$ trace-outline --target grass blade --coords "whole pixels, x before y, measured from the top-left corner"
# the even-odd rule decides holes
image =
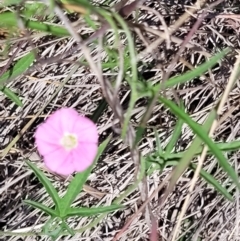
[[[35,60],[35,56],[32,51],[30,53],[26,55],[19,60],[17,62],[12,68],[3,74],[0,78],[0,88],[1,88],[5,87],[3,86],[11,77],[12,79],[17,77],[26,71],[29,67],[34,61]]]
[[[221,151],[213,141],[209,138],[208,134],[200,125],[195,122],[184,112],[173,102],[162,97],[159,97],[160,101],[167,107],[171,110],[172,114],[173,113],[180,118],[184,120],[183,121],[189,125],[189,126],[198,137],[206,144],[217,159],[220,165],[236,185],[240,190],[240,184],[238,180],[238,177],[234,170],[230,165],[227,160],[224,156]]]
[[[183,75],[171,78],[164,83],[161,83],[153,86],[150,84],[146,87],[145,88],[145,93],[149,93],[147,95],[149,96],[150,94],[151,98],[152,98],[147,107],[146,110],[152,109],[155,104],[154,104],[158,97],[159,93],[160,90],[163,89],[172,87],[175,85],[188,82],[198,76],[200,76],[206,72],[206,71],[212,67],[222,58],[228,53],[230,52],[230,48],[226,48],[221,52],[217,54],[201,65],[197,67],[193,70],[189,71]],[[149,118],[149,114],[148,111],[146,111],[145,115],[143,116],[141,122],[139,123],[144,123],[144,127],[147,121],[145,117]],[[139,137],[144,134],[143,133],[144,128],[143,127],[137,131],[137,134],[138,138],[135,143],[137,143]]]
[[[172,192],[173,189],[175,185],[180,177],[188,167],[197,150],[200,146],[202,143],[202,139],[197,136],[196,136],[193,141],[191,145],[187,151],[184,154],[177,165],[172,174],[169,185],[167,189],[165,194],[165,198],[167,197],[170,192]],[[213,120],[215,119],[216,113],[215,111],[212,111],[209,116],[207,120],[204,124],[205,130],[208,131],[210,130]],[[184,113],[181,109],[180,111]]]
[[[186,73],[180,76],[174,77],[169,79],[169,80],[162,84],[159,84],[164,88],[169,88],[174,86],[178,84],[185,83],[195,78],[196,77],[200,76],[205,73],[208,69],[212,68],[217,62],[227,54],[230,52],[230,48],[227,48],[225,49],[211,58],[207,61],[201,65],[197,67],[193,70]]]
[[[167,156],[171,152],[176,144],[179,137],[181,135],[183,123],[184,123],[182,119],[179,118],[174,129],[173,133],[169,142],[167,145],[165,151]]]
[[[49,216],[56,217],[58,216],[58,212],[57,214],[56,210],[54,210],[40,203],[29,200],[24,200],[24,204],[25,203],[37,209],[39,209],[49,215]]]
[[[216,146],[223,152],[228,152],[235,151],[240,149],[240,141],[231,141],[233,142],[225,143],[215,143]],[[176,160],[182,158],[182,157],[186,151],[182,151],[184,152],[172,153],[170,153],[166,155],[163,153],[164,160]],[[201,147],[196,151],[195,156],[200,155],[202,153],[203,147]],[[208,150],[208,154],[211,154],[210,150],[209,152]]]
[[[67,210],[66,217],[74,216],[78,216],[85,217],[96,215],[103,213],[110,212],[117,210],[121,208],[123,208],[123,206],[119,205],[113,205],[109,206],[105,206],[95,207],[87,208],[83,207],[79,208],[68,208]]]
[[[34,30],[41,31],[52,34],[53,35],[61,37],[62,36],[68,36],[70,35],[68,31],[63,27],[53,25],[37,21],[30,20],[23,17],[22,19],[25,26],[27,28]],[[11,12],[5,12],[0,14],[0,26],[5,27],[17,27],[18,29],[18,20],[16,14]]]
[[[77,173],[73,179],[70,183],[68,187],[67,191],[65,195],[61,200],[61,206],[60,210],[61,216],[65,216],[68,208],[69,208],[76,197],[80,192],[82,190],[83,186],[85,183],[92,170],[96,163],[99,158],[104,151],[106,147],[110,140],[110,138],[108,138],[99,146],[97,155],[94,162],[88,169],[83,172]]]
[[[2,92],[11,100],[17,105],[21,107],[23,106],[23,104],[17,95],[12,91],[8,88],[6,87],[5,87],[1,89],[0,88],[1,92]]]
[[[205,170],[201,169],[200,173],[201,177],[202,177],[210,184],[219,192],[226,198],[231,201],[233,201],[233,198],[231,194],[211,175],[207,172]],[[197,165],[193,163],[191,163],[189,167],[194,170],[196,170]]]
[[[91,119],[94,123],[98,123],[97,122],[102,115],[105,110],[107,109],[108,105],[105,99],[102,99],[99,103],[97,108],[95,110],[91,117]]]
[[[45,32],[51,34],[55,36],[61,37],[68,36],[70,35],[68,31],[63,27],[53,25],[40,22],[28,20],[25,20],[24,23],[26,27],[31,29],[34,30]]]
[[[31,161],[26,161],[27,164],[33,171],[38,178],[40,182],[41,182],[52,199],[56,207],[56,211],[59,212],[60,208],[60,202],[61,200],[57,192],[57,191],[46,176],[45,177],[44,173],[39,170],[36,165],[30,162]]]
[[[232,195],[228,192],[226,188],[225,188],[211,175],[203,169],[201,169],[200,174],[203,179],[205,179],[205,181],[211,185],[221,194],[228,199],[228,200],[233,201],[233,199]],[[175,166],[179,165],[179,161],[177,160],[172,160],[170,161],[166,161],[165,166],[165,167],[170,166]],[[160,172],[163,170],[161,166],[163,165],[160,163],[158,168],[155,164],[155,167],[152,168],[153,172],[155,170],[159,170]],[[197,166],[196,164],[192,163],[190,163],[189,168],[192,168],[190,169],[195,170]],[[151,165],[154,164],[150,161],[147,162]],[[158,161],[159,160],[155,160],[157,161],[153,163],[157,163]]]

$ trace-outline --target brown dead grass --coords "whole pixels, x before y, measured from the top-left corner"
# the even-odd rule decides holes
[[[28,158],[36,163],[44,170],[44,167],[34,145],[34,132],[36,127],[47,116],[55,110],[63,106],[73,107],[82,114],[89,116],[93,113],[102,98],[101,86],[94,74],[87,68],[80,65],[56,97],[48,104],[30,127],[26,129],[21,137],[8,154],[0,163],[0,192],[1,196],[0,219],[1,230],[24,232],[41,229],[47,218],[38,211],[25,206],[22,201],[27,198],[42,202],[47,205],[52,206],[51,202],[45,191],[24,163],[24,159]],[[35,70],[11,82],[8,86],[20,95],[24,103],[24,108],[18,108],[4,96],[0,94],[0,142],[2,151],[50,99],[53,94],[70,72],[75,64],[75,60],[81,56],[83,52],[79,51],[57,63],[42,64],[39,70]],[[199,237],[203,240],[236,240],[240,237],[238,225],[239,208],[238,191],[235,195],[235,200],[232,204],[217,194],[215,190],[199,178],[181,227],[179,238],[184,236],[184,240],[195,240]],[[206,9],[208,14],[184,50],[179,60],[174,66],[171,76],[180,74],[205,61],[205,56],[214,54],[219,50],[229,46],[236,50],[240,48],[239,39],[240,32],[239,23],[240,10],[237,1],[224,1],[212,9]],[[141,72],[147,81],[157,82],[162,79],[163,72],[167,70],[185,36],[188,34],[202,10],[197,10],[190,19],[186,19],[172,36],[170,44],[162,38],[165,30],[161,20],[157,14],[140,8],[138,24],[144,25],[146,32],[136,31],[136,39],[139,54],[147,67],[139,66],[145,70]],[[108,204],[134,180],[135,167],[128,147],[122,143],[119,135],[115,134],[115,138],[91,175],[84,192],[80,193],[74,205],[87,205]],[[230,55],[221,64],[189,83],[175,88],[175,94],[184,101],[186,107],[192,118],[202,124],[207,115],[226,86],[228,79],[233,67],[235,52]],[[58,240],[111,240],[127,221],[140,207],[142,202],[140,192],[137,190],[124,200],[125,209],[108,215],[102,222],[93,229],[87,230],[71,238],[67,237]],[[151,209],[158,219],[159,234],[162,240],[169,240],[175,225],[189,186],[193,173],[188,171],[181,178],[160,213],[156,213],[161,192],[151,201]],[[154,128],[157,128],[163,146],[169,138],[175,123],[176,119],[160,105],[156,105],[148,122],[148,129],[139,147],[139,151],[144,155],[154,150],[155,146]],[[239,82],[230,93],[214,137],[218,141],[231,141],[239,138]],[[67,52],[75,45],[73,39],[48,37],[34,34],[32,44],[39,49],[39,58],[51,58]],[[192,6],[192,1],[147,1],[144,5],[156,11],[164,20],[167,26],[174,24],[186,10],[186,6]],[[121,240],[149,240],[149,229],[144,215],[139,216],[134,221],[126,232],[121,236]],[[114,117],[112,109],[108,108],[100,118],[98,125],[101,141],[116,129],[119,120]],[[147,179],[147,185],[150,195],[170,172],[172,168],[168,168],[161,174],[155,173]],[[205,170],[212,170],[215,177],[223,183],[229,180],[216,164],[216,160],[209,158],[204,163]],[[131,123],[135,128],[145,112],[146,100],[142,99],[138,101],[132,115]],[[188,127],[184,126],[182,135],[175,150],[185,150],[192,138],[192,133]],[[128,108],[129,92],[128,85],[124,82],[119,91],[120,101],[124,109]],[[62,178],[45,172],[62,194],[68,182]],[[93,221],[88,218],[69,219],[70,226],[78,229]],[[10,241],[23,240],[49,240],[45,237],[24,237],[12,236],[5,239]],[[238,160],[239,152],[232,154],[227,154],[228,160],[239,170]],[[31,50],[31,46],[27,40],[15,60]],[[91,34],[90,29],[81,27],[81,34]],[[10,55],[0,63],[1,69],[5,66]],[[115,77],[105,72],[105,77],[110,80]],[[235,191],[234,186],[229,184],[229,190]],[[132,21],[134,16],[130,15],[126,21]],[[102,61],[107,57],[102,53],[101,57]],[[172,96],[171,89],[166,94]],[[94,53],[97,60],[98,56],[93,48]],[[75,25],[82,21],[76,20]],[[11,49],[10,54],[15,50]]]

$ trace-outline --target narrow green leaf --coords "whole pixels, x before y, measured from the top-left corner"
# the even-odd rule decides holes
[[[8,79],[17,77],[26,71],[33,62],[34,62],[35,56],[32,51],[19,60],[17,62],[11,69],[6,72],[1,76],[0,77],[0,87],[4,88],[3,87],[5,86],[3,86]]]
[[[87,14],[83,16],[85,21],[89,26],[91,28],[96,31],[98,28],[96,24],[96,22],[91,19],[90,15]]]
[[[52,34],[52,35],[60,37],[68,36],[70,35],[68,31],[63,27],[53,25],[40,22],[28,20],[25,20],[24,23],[26,27],[31,29],[41,31]]]
[[[64,228],[62,224],[62,220],[57,219],[59,218],[51,217],[44,225],[42,229],[43,230],[43,234],[49,237],[54,241],[60,236]]]
[[[203,169],[201,169],[200,174],[201,177],[205,179],[205,181],[211,185],[225,197],[229,200],[232,201],[233,201],[233,197],[232,196],[214,177],[208,173]],[[166,161],[164,167],[172,166],[176,166],[179,165],[179,161],[177,160],[173,160],[169,161]],[[161,162],[158,166],[156,165],[151,169],[155,170],[159,170],[160,172],[162,171]],[[196,170],[197,165],[193,163],[190,163],[189,168],[193,169],[191,170]],[[151,162],[151,160],[149,160],[146,162],[150,164],[151,166],[159,161],[157,159],[156,162]]]
[[[174,170],[168,187],[166,191],[165,197],[167,197],[170,192],[172,192],[173,189],[175,185],[180,177],[188,167],[197,150],[200,146],[202,143],[202,139],[197,136],[196,135],[194,139],[191,144],[191,145],[188,149],[184,154],[180,160],[177,164]],[[216,116],[216,111],[213,109],[211,113],[209,115],[206,121],[203,126],[204,130],[207,132],[209,131],[212,123]],[[180,108],[180,112],[185,114]]]
[[[17,21],[16,14],[15,14],[11,12],[2,12],[0,15],[0,26],[5,27],[17,27]]]
[[[233,201],[233,198],[231,194],[211,175],[207,172],[205,170],[201,169],[200,174],[206,181],[210,184],[225,197],[229,200],[232,201]],[[189,167],[194,170],[196,170],[197,166],[196,164],[191,163]]]
[[[132,184],[123,192],[114,200],[113,204],[119,204],[127,197],[132,193],[136,191],[136,189],[141,182],[144,177],[145,177],[146,163],[146,159],[143,157],[141,157],[140,168],[137,180],[135,180],[133,184]],[[100,222],[105,218],[107,214],[105,213],[103,214],[102,214],[98,217],[97,217],[88,225],[84,227],[78,228],[80,229],[75,230],[75,232],[79,232],[78,233],[86,231],[88,229],[96,227],[98,224]]]
[[[240,141],[238,140],[236,141],[234,141],[226,143],[216,143],[216,144],[220,150],[225,151],[230,151],[239,150],[240,148]]]
[[[240,141],[231,141],[233,142],[225,143],[215,143],[215,144],[220,150],[224,152],[228,152],[235,151],[240,149]],[[182,158],[184,154],[187,151],[183,151],[183,152],[174,153],[170,153],[166,155],[164,152],[163,154],[165,160],[169,160],[173,159],[176,160]],[[196,151],[195,156],[196,156],[202,153],[203,148],[202,146]],[[209,149],[208,154],[212,154],[210,150]]]
[[[69,226],[64,220],[61,224],[62,230],[66,229],[64,230],[68,231],[69,234],[73,236],[75,235],[75,233],[73,229],[69,227]]]
[[[170,140],[165,149],[166,155],[168,155],[173,149],[177,142],[180,135],[181,135],[183,123],[184,123],[182,119],[179,118],[177,122],[172,135]]]
[[[123,208],[123,206],[121,205],[113,205],[109,206],[104,206],[89,208],[82,207],[80,208],[71,208],[71,207],[67,209],[66,217],[74,216],[78,216],[85,217],[96,215],[103,213],[110,212]]]
[[[24,4],[24,8],[22,16],[23,14],[25,18],[29,18],[37,16],[41,16],[45,15],[47,17],[50,13],[49,9],[48,9],[47,5],[43,4],[45,3],[37,2],[33,2],[29,4],[28,3]],[[48,18],[47,21],[49,20]]]
[[[60,210],[60,202],[61,200],[57,192],[57,191],[46,176],[45,177],[44,173],[39,170],[36,165],[30,162],[31,161],[26,161],[27,164],[33,171],[38,178],[40,182],[41,182],[52,199],[56,207],[56,210],[59,214]]]
[[[22,20],[26,28],[29,28],[33,30],[42,31],[49,33],[56,36],[68,36],[70,35],[68,31],[63,27],[58,26],[50,24],[37,21],[30,20],[23,17],[22,16]],[[0,13],[0,26],[7,27],[17,27],[18,29],[18,20],[16,14],[12,12],[2,12],[4,13]]]
[[[170,109],[172,113],[173,113],[180,118],[182,118],[189,126],[193,131],[208,147],[215,156],[217,159],[220,165],[236,185],[240,190],[240,184],[238,180],[238,177],[234,170],[230,165],[227,160],[214,142],[209,138],[208,134],[200,125],[195,122],[185,113],[173,102],[162,97],[159,97],[159,99],[164,105]]]
[[[52,217],[57,217],[58,215],[58,213],[54,210],[40,203],[29,200],[24,200],[24,204],[25,203],[37,209],[39,209],[47,214]]]
[[[157,131],[155,128],[154,132],[156,143],[157,152],[161,155],[163,152],[162,146],[161,145],[159,136]]]
[[[94,10],[94,6],[90,3],[92,2],[88,0],[60,0],[60,2],[65,3],[73,4],[78,6],[81,7],[85,8],[87,10]]]
[[[23,106],[23,104],[18,96],[12,91],[8,88],[6,87],[5,87],[1,89],[0,87],[0,91],[1,91],[11,100],[17,105],[21,107]]]
[[[98,119],[102,116],[103,112],[105,111],[108,106],[108,105],[105,99],[102,99],[99,103],[97,108],[95,110],[92,116],[91,115],[91,120],[95,123],[97,123]]]
[[[146,128],[143,126],[139,125],[137,128],[135,141],[135,145],[137,145],[140,140],[141,140],[143,135],[144,135]]]
[[[203,74],[209,69],[210,69],[222,58],[227,54],[230,52],[230,48],[227,48],[225,49],[211,58],[207,61],[201,65],[197,67],[193,70],[189,71],[183,75],[171,78],[164,83],[159,85],[165,88],[169,88],[181,83],[185,83]]]
[[[116,20],[121,26],[125,32],[128,43],[129,56],[131,69],[131,78],[130,80],[127,76],[126,79],[129,79],[128,82],[131,87],[130,101],[129,102],[127,111],[122,128],[122,133],[121,135],[123,139],[125,139],[132,112],[133,109],[138,98],[137,86],[138,78],[137,63],[136,54],[136,50],[132,34],[127,24],[124,20],[120,15],[116,13],[112,13]]]
[[[190,71],[180,76],[171,78],[165,82],[153,86],[147,85],[147,88],[145,88],[145,93],[152,98],[148,105],[148,107],[152,105],[159,94],[159,91],[162,89],[173,87],[174,85],[182,83],[185,83],[193,79],[198,76],[202,75],[203,74],[209,69],[213,66],[222,58],[228,53],[230,52],[230,48],[226,48],[221,52],[217,54],[201,65]],[[141,136],[143,134],[143,130],[138,128],[137,133],[137,137]],[[144,115],[141,121],[141,124],[144,119],[145,119],[145,115]]]
[[[194,70],[189,71],[179,76],[170,78],[170,79],[163,83],[158,84],[152,87],[151,90],[156,94],[158,94],[161,89],[170,88],[178,84],[182,84],[192,80],[193,79],[204,74],[207,70],[212,68],[217,62],[227,54],[230,52],[230,48],[227,48],[225,49],[211,58],[210,59],[194,69]]]
[[[68,187],[67,191],[65,195],[61,200],[61,207],[60,209],[61,217],[64,217],[66,214],[67,209],[71,206],[72,203],[75,199],[82,189],[87,179],[96,163],[99,158],[104,151],[106,147],[110,140],[110,138],[108,138],[99,146],[97,155],[94,161],[94,162],[88,169],[83,172],[77,173],[70,183]]]

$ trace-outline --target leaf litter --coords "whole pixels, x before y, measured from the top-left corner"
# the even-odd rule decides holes
[[[72,69],[77,59],[82,56],[81,50],[59,61],[42,63],[37,68],[11,81],[7,86],[21,97],[24,107],[18,107],[4,95],[0,94],[0,134],[1,152],[22,131],[22,135],[14,146],[1,161],[0,188],[1,197],[0,220],[1,230],[21,232],[30,232],[32,228],[39,230],[46,221],[46,217],[36,210],[32,210],[23,204],[23,200],[27,198],[40,202],[48,206],[53,205],[45,191],[24,163],[26,157],[33,161],[44,171],[44,166],[35,148],[33,135],[36,128],[51,113],[64,106],[73,107],[82,115],[91,116],[99,104],[102,98],[101,86],[94,74],[81,63],[76,71],[55,98],[44,109],[29,128],[23,129],[27,124],[47,102]],[[115,133],[112,143],[92,174],[84,188],[84,192],[80,193],[75,203],[76,206],[80,204],[86,206],[101,204],[110,204],[134,179],[134,165],[129,149],[121,140],[117,133],[119,122],[114,116],[111,108],[107,108],[99,118],[98,125],[100,140],[104,140],[109,134]],[[187,240],[195,240],[199,237],[203,240],[237,240],[239,233],[238,223],[239,203],[237,199],[232,203],[224,199],[210,186],[199,178],[181,227],[180,235]],[[211,55],[227,46],[239,49],[239,33],[236,25],[232,25],[226,14],[239,14],[239,9],[234,0],[217,4],[216,8],[206,10],[208,14],[189,42],[191,48],[185,48],[179,60],[174,66],[171,76],[178,75],[205,61],[202,51]],[[154,35],[153,31],[159,27],[163,31],[162,23],[156,14],[140,7],[137,24],[144,24],[149,31],[137,34],[137,49],[140,53],[146,46],[151,50],[142,60],[142,65],[138,67],[146,81],[158,82],[162,77],[162,70],[167,70],[179,47],[179,43],[188,33],[196,20],[197,14],[184,22],[173,35],[174,36],[169,49],[165,43],[153,46],[152,43],[160,40],[160,35]],[[188,112],[194,120],[201,124],[226,86],[234,63],[234,55],[229,55],[221,64],[216,66],[197,79],[174,88],[179,98],[183,100]],[[161,213],[156,213],[162,190],[150,203],[151,209],[158,219],[158,231],[163,240],[170,240],[175,225],[193,175],[192,171],[186,171],[162,208]],[[141,193],[137,189],[124,200],[125,209],[109,215],[93,229],[86,230],[72,238],[68,237],[63,240],[111,240],[141,205]],[[158,103],[153,109],[150,119],[147,124],[148,128],[138,147],[144,156],[153,151],[156,146],[154,130],[157,130],[162,145],[167,144],[177,119]],[[220,119],[218,127],[214,134],[215,141],[232,141],[239,138],[239,83],[231,92]],[[31,51],[32,45],[38,47],[38,57],[47,59],[56,58],[76,45],[71,38],[49,37],[34,33],[21,49],[14,61]],[[193,1],[146,1],[144,5],[157,11],[164,19],[168,26],[174,24],[185,11],[187,5],[192,5]],[[134,220],[126,232],[121,236],[121,240],[149,240],[149,227],[143,214]],[[216,164],[214,158],[209,157],[204,164],[205,170],[210,170],[217,180],[227,184],[228,189],[235,193],[235,188]],[[147,188],[151,194],[171,171],[170,166],[161,173],[153,173],[147,180]],[[145,111],[146,99],[142,98],[136,104],[131,116],[131,124],[136,128]],[[176,147],[177,152],[185,150],[193,138],[191,130],[185,124]],[[129,87],[124,81],[119,91],[121,105],[126,111],[129,103]],[[57,175],[47,174],[62,195],[69,180]],[[93,221],[89,218],[73,219],[69,218],[71,228],[78,229]],[[230,163],[238,170],[239,152],[225,154]],[[95,62],[99,58],[104,62],[107,58],[106,53],[100,53],[96,45],[91,49]],[[83,26],[83,20],[73,17],[75,24],[81,24],[81,34],[91,35],[92,31],[88,26]],[[116,78],[112,73],[106,71],[102,74],[112,81]],[[47,237],[30,237],[24,240],[47,240]],[[23,240],[17,236],[10,236],[4,240]],[[112,34],[106,34],[109,44],[113,39]],[[6,64],[9,57],[0,63],[2,69]],[[166,96],[173,97],[172,91],[168,90]],[[134,16],[129,15],[127,20],[132,21]],[[21,41],[22,37],[13,41]],[[121,39],[123,45],[126,40]]]

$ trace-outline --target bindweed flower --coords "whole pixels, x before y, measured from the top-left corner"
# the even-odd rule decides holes
[[[53,113],[45,122],[39,125],[35,133],[36,144],[39,152],[43,157],[45,164],[50,170],[59,174],[66,175],[72,174],[74,172],[81,172],[88,168],[93,162],[97,152],[98,144],[98,134],[96,126],[90,119],[79,115],[77,111],[71,108],[62,108]]]

